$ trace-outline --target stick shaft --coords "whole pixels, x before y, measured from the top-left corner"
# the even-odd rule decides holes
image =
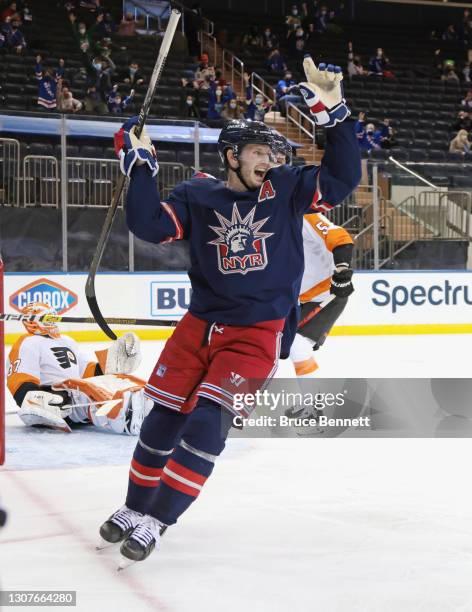
[[[20,314],[0,313],[0,322],[23,322],[54,323],[98,323],[93,317],[76,317],[57,315],[26,315]],[[108,323],[118,325],[137,325],[159,327],[159,326],[172,327],[176,327],[178,320],[166,320],[117,317],[113,317],[104,319]]]
[[[124,175],[120,175],[106,216],[92,261],[86,282],[85,291],[86,298],[91,312],[98,325],[110,339],[117,339],[116,335],[110,328],[100,309],[96,298],[95,285],[95,277],[112,228],[113,222],[124,187],[126,178]],[[167,27],[153,71],[143,105],[140,111],[135,133],[139,137],[141,133],[152,103],[156,88],[163,70],[168,53],[175,33],[180,16],[180,12],[174,9],[171,13]]]

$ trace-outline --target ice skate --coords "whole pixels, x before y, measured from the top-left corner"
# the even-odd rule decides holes
[[[296,429],[297,436],[304,437],[316,436],[324,433],[324,429],[319,424],[319,417],[324,415],[323,411],[316,408],[312,405],[308,406],[299,406],[293,406],[285,411],[285,416],[295,420],[293,420],[293,425]],[[307,426],[302,423],[309,419],[316,419],[316,425]]]
[[[124,505],[104,522],[100,528],[101,541],[96,547],[98,551],[120,542],[128,536],[138,524],[144,515],[128,508]]]
[[[129,565],[129,561],[134,562],[145,560],[155,548],[159,549],[160,537],[160,532],[163,525],[156,519],[146,514],[144,517],[123,542],[120,548],[120,552],[123,558],[118,569],[123,569]]]

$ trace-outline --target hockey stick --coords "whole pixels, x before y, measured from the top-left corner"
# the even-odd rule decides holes
[[[317,316],[319,312],[335,299],[336,296],[332,294],[321,303],[307,315],[307,316],[300,320],[297,326],[297,329],[301,329],[303,327],[316,316]],[[1,316],[0,319],[1,321]]]
[[[60,323],[100,323],[93,317],[74,317],[48,314],[44,315],[30,315],[16,314],[0,313],[0,322],[27,322]],[[176,327],[178,320],[161,320],[151,319],[129,318],[107,318],[102,320],[108,323],[119,325],[132,325],[155,326]]]
[[[95,278],[106,245],[110,234],[113,222],[124,187],[126,179],[126,175],[120,174],[102,229],[92,261],[85,288],[85,293],[89,308],[95,320],[104,333],[113,340],[117,339],[116,334],[111,330],[101,312],[97,302],[95,288]],[[138,123],[135,128],[135,133],[138,138],[141,134],[150,109],[157,85],[160,79],[177,26],[180,16],[180,12],[173,8],[153,71],[143,104],[139,114]]]
[[[107,408],[111,409],[123,400],[115,400],[109,399],[111,400],[106,400],[95,402],[84,403],[82,404],[70,405],[71,407],[76,408],[84,408],[93,407],[101,405],[108,404]],[[10,410],[4,411],[6,415],[18,414],[18,409],[16,410]],[[64,389],[53,389],[53,391],[58,391]],[[64,407],[66,406],[62,406],[62,408]]]

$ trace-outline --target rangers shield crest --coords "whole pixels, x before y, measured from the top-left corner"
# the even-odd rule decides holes
[[[242,218],[236,204],[234,202],[231,219],[227,219],[218,212],[214,211],[220,223],[219,227],[209,226],[217,234],[217,238],[207,243],[217,246],[218,262],[218,268],[224,274],[231,274],[235,273],[244,274],[251,271],[261,270],[265,268],[268,262],[265,241],[274,234],[260,231],[269,217],[254,222],[256,207],[252,208],[246,217]]]

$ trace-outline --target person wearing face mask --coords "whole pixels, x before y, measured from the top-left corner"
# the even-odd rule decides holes
[[[244,119],[244,111],[240,103],[235,97],[231,99],[226,101],[224,105],[221,113],[221,117],[226,120],[240,119]]]
[[[207,119],[214,120],[221,119],[221,114],[224,105],[230,98],[234,97],[234,93],[227,87],[222,87],[213,82],[209,89]]]
[[[144,76],[140,68],[139,64],[135,61],[131,61],[127,69],[121,72],[119,76],[121,82],[128,84],[135,88],[140,86],[144,84]]]
[[[276,86],[276,99],[281,113],[284,117],[286,114],[286,106],[288,102],[296,103],[302,101],[302,96],[292,92],[292,89],[296,84],[292,77],[292,73],[288,70],[285,74],[283,79],[279,80]]]
[[[359,117],[355,127],[356,134],[361,151],[364,151],[369,154],[374,149],[381,149],[381,139],[380,132],[376,132],[374,123],[369,123],[365,126],[365,113],[359,113]]]
[[[183,102],[181,105],[181,114],[186,117],[191,118],[200,119],[200,112],[199,110],[196,95],[192,94],[190,90],[184,90],[186,94],[183,98]]]
[[[264,30],[263,35],[263,44],[266,49],[272,49],[278,46],[278,40],[275,34],[273,34],[271,29],[268,25]]]
[[[92,28],[88,31],[85,23],[81,22],[77,25],[77,16],[73,13],[69,13],[69,19],[74,37],[80,49],[84,53],[88,53],[91,48],[92,44],[92,36],[93,32]]]
[[[301,20],[301,16],[299,13],[298,8],[295,3],[291,8],[290,13],[286,16],[285,21],[287,28],[287,36],[296,29],[301,26],[302,21]]]
[[[385,76],[383,77],[393,76],[389,68],[389,58],[385,57],[384,52],[382,48],[377,48],[375,55],[370,58],[369,63],[369,70],[371,74],[378,76]]]
[[[254,100],[249,103],[245,116],[247,120],[248,119],[255,120],[260,122],[264,122],[266,113],[270,111],[272,107],[273,101],[271,100],[264,101],[263,95],[258,93],[254,98]]]

